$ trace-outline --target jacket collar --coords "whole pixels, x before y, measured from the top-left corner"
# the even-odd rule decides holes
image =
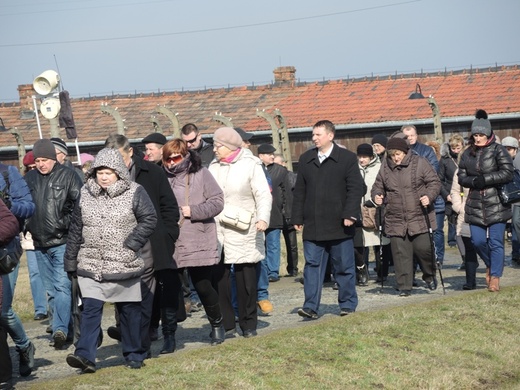
[[[306,163],[314,162],[319,166],[320,164],[318,156],[318,148],[315,147],[309,150],[314,152],[313,153],[309,153],[307,157]],[[340,161],[339,160],[339,149],[340,149],[333,141],[333,146],[331,152],[329,156],[326,160],[330,159],[336,162]]]

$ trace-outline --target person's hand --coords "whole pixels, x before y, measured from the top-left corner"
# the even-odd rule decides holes
[[[190,206],[181,206],[180,209],[183,217],[186,218],[190,218],[191,216],[191,210]]]
[[[429,200],[428,196],[424,195],[420,197],[420,201],[422,206],[425,207],[426,207],[430,204],[430,200]]]
[[[303,228],[303,225],[294,225],[295,230],[299,232],[301,232]]]
[[[356,222],[351,219],[347,218],[346,218],[343,220],[344,226],[349,227],[354,225],[355,223]]]
[[[379,206],[383,204],[384,196],[382,195],[376,195],[374,199],[374,203]]]
[[[264,232],[267,228],[267,222],[260,220],[256,222],[256,228],[258,232]]]
[[[481,189],[485,188],[485,178],[481,175],[479,176],[475,176],[472,181],[473,187],[476,189]]]
[[[77,279],[77,272],[75,271],[70,271],[72,272],[67,272],[67,275],[70,281],[74,280],[72,279]]]
[[[451,203],[452,201],[451,195],[448,195],[447,197],[447,201]]]

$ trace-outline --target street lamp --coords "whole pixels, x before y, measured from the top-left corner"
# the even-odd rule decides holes
[[[409,99],[423,99],[424,97],[422,94],[420,85],[417,82],[415,92],[412,93],[409,97]]]
[[[433,116],[434,130],[435,139],[439,144],[443,144],[443,138],[441,121],[440,110],[438,105],[431,94],[428,98],[428,103],[432,111]],[[417,82],[415,91],[409,97],[409,99],[424,99],[420,86]]]

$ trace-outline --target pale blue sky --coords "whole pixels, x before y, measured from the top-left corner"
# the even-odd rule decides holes
[[[18,101],[18,85],[32,83],[32,79],[48,68],[56,70],[55,56],[64,86],[72,97],[165,90],[193,89],[270,83],[273,79],[273,70],[278,66],[296,66],[298,79],[304,81],[414,72],[487,66],[520,64],[519,38],[520,34],[520,1],[516,0],[306,0],[222,1],[198,0],[1,0],[0,8],[0,102]]]

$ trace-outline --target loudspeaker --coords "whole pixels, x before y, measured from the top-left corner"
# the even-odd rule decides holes
[[[40,95],[44,96],[50,94],[58,86],[60,79],[59,75],[56,71],[52,70],[46,70],[41,74],[34,79],[33,83],[33,87],[36,92]]]
[[[40,110],[43,116],[47,119],[52,119],[57,117],[60,111],[61,106],[60,104],[60,100],[57,98],[53,97],[49,97],[45,99],[44,100],[40,106]]]

